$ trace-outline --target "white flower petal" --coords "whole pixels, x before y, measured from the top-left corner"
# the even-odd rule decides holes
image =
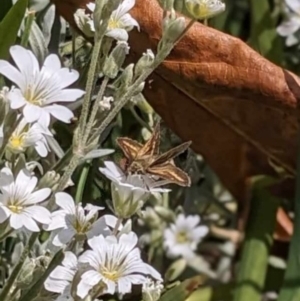
[[[111,29],[106,32],[106,36],[110,37],[119,41],[127,41],[129,37],[127,31],[125,29],[119,28],[115,28],[117,29]]]
[[[30,206],[24,210],[27,214],[29,216],[37,221],[42,224],[50,224],[51,222],[51,214],[48,209],[45,208],[41,206]]]
[[[10,211],[5,207],[4,206],[0,206],[0,224],[4,222],[10,215]]]
[[[0,74],[4,75],[4,76],[17,85],[20,89],[24,90],[26,86],[26,83],[22,75],[19,70],[18,70],[9,63],[7,61],[1,60],[0,61]]]
[[[100,282],[102,278],[99,273],[98,273],[95,271],[87,271],[81,276],[81,280],[77,287],[77,295],[81,298],[85,298],[88,294],[91,288]]]
[[[30,197],[28,199],[27,204],[36,204],[42,202],[47,199],[50,195],[51,193],[51,189],[49,188],[44,188],[39,190],[38,190],[32,193]]]
[[[45,59],[45,60],[42,71],[43,71],[47,70],[51,74],[59,71],[61,67],[61,63],[57,55],[51,54]]]
[[[59,232],[54,238],[53,241],[53,245],[60,247],[69,243],[74,236],[76,234],[74,230],[70,228],[66,229],[64,229]]]
[[[40,229],[37,224],[32,218],[32,217],[25,212],[19,215],[20,220],[22,220],[23,226],[29,230],[30,231],[35,232],[39,232],[40,230]]]
[[[75,214],[75,203],[72,197],[68,194],[64,192],[59,192],[55,194],[55,196],[56,204],[60,207],[66,211],[66,213],[73,214]]]
[[[8,92],[7,98],[9,99],[10,103],[10,107],[13,109],[18,109],[22,107],[27,103],[23,95],[19,89],[18,89],[15,88]]]
[[[74,117],[74,116],[73,112],[69,109],[63,106],[59,105],[51,105],[44,108],[45,110],[57,119],[66,123],[70,123],[72,118]]]
[[[15,213],[11,214],[10,219],[10,226],[14,229],[19,229],[23,227],[23,220],[20,216],[19,214],[13,214]]]
[[[28,123],[31,123],[37,121],[40,117],[42,113],[42,111],[41,107],[27,103],[24,108],[23,110],[23,114],[25,119]]]
[[[10,52],[13,59],[21,72],[25,77],[29,80],[34,77],[37,72],[39,72],[39,68],[37,59],[35,57],[31,51],[24,48],[18,45],[15,45],[10,48]]]

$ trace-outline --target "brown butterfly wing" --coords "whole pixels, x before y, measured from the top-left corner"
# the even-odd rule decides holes
[[[160,137],[160,123],[158,122],[155,127],[151,137],[150,138],[143,146],[139,151],[137,155],[137,157],[141,158],[147,156],[153,157],[154,155],[158,155],[159,151]]]
[[[190,178],[185,172],[178,168],[174,165],[170,163],[165,163],[165,164],[153,166],[148,168],[147,172],[151,174],[159,177],[165,180],[167,180],[178,185],[183,186],[190,186],[191,182]]]
[[[143,145],[136,141],[126,137],[121,137],[116,139],[117,143],[122,150],[125,156],[129,161],[133,161],[137,156],[139,151],[140,151],[143,146]]]
[[[190,141],[181,144],[158,156],[151,164],[150,166],[160,165],[174,158],[186,150],[190,146],[191,142],[192,141]]]

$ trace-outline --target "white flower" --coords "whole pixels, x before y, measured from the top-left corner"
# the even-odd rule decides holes
[[[146,278],[146,280],[143,285],[142,290],[142,295],[143,301],[155,301],[159,300],[160,297],[163,289],[164,287],[160,281],[158,281],[156,282],[149,278]]]
[[[111,161],[104,161],[105,168],[98,168],[106,177],[115,183],[122,185],[126,185],[129,187],[137,189],[142,189],[150,193],[158,193],[169,192],[171,189],[160,188],[159,185],[163,185],[166,183],[163,181],[154,181],[150,176],[146,175],[135,175],[137,174],[130,175],[126,175],[118,166],[118,165]]]
[[[105,215],[98,219],[98,211],[104,208],[88,204],[87,204],[84,209],[80,203],[76,205],[72,197],[68,193],[60,192],[55,194],[56,204],[62,209],[52,213],[52,223],[44,228],[48,231],[59,229],[61,229],[54,238],[52,243],[56,246],[61,246],[68,243],[75,237],[80,240],[92,237],[101,234],[108,235],[112,233],[108,226],[113,228],[117,222],[117,218],[111,215]]]
[[[37,178],[32,176],[25,170],[21,170],[15,180],[11,170],[6,167],[1,170],[0,177],[0,189],[2,193],[0,196],[0,223],[4,222],[9,217],[10,226],[14,229],[19,229],[24,227],[31,231],[36,232],[41,231],[36,222],[43,224],[49,224],[51,221],[50,217],[51,215],[47,209],[37,204],[47,199],[51,193],[51,189],[45,188],[34,191],[37,184]]]
[[[295,34],[300,28],[300,4],[299,0],[285,0],[285,5],[286,19],[277,27],[277,31],[280,36],[286,37],[286,45],[288,46],[292,46],[298,43],[299,41]]]
[[[45,287],[48,291],[69,296],[70,294],[70,290],[71,284],[76,273],[78,269],[78,261],[76,256],[71,252],[67,251],[65,254],[64,260],[62,261],[62,265],[58,266],[51,272],[49,276],[46,280],[44,284]]]
[[[139,25],[136,20],[132,18],[128,12],[132,9],[135,4],[135,0],[124,0],[119,6],[112,14],[109,20],[106,36],[119,40],[128,41],[128,32],[135,27],[139,28]],[[95,8],[95,4],[90,2],[87,6],[90,11],[94,12]],[[93,21],[90,21],[90,25],[93,31],[95,31]]]
[[[106,111],[111,109],[111,104],[114,100],[114,98],[112,97],[103,97],[103,101],[102,99],[99,104],[100,106],[100,110],[102,111]]]
[[[11,151],[16,153],[25,152],[28,147],[34,147],[37,152],[41,157],[45,157],[48,155],[49,147],[45,135],[52,136],[51,132],[47,128],[43,128],[42,124],[36,123],[32,124],[28,124],[24,118],[23,118],[9,139],[7,147],[8,146]]]
[[[222,1],[218,0],[185,0],[185,5],[187,10],[194,18],[199,20],[206,19],[210,18],[224,11],[225,11],[226,5]]]
[[[126,176],[118,166],[114,163],[110,161],[104,161],[105,168],[100,168],[100,171],[108,178],[112,181],[111,192],[112,190],[112,197],[114,212],[118,217],[124,218],[128,218],[137,212],[143,205],[148,199],[151,193],[165,192],[170,190],[158,188],[150,188],[154,182],[147,176],[135,175],[130,175]]]
[[[25,120],[30,123],[37,121],[46,127],[50,124],[50,115],[68,124],[74,115],[68,108],[56,103],[65,102],[73,102],[83,95],[84,91],[77,89],[64,89],[73,83],[78,79],[79,75],[77,71],[66,68],[61,68],[61,64],[57,55],[53,54],[49,55],[46,59],[43,66],[40,71],[38,61],[32,52],[20,46],[16,45],[10,48],[10,53],[19,70],[6,61],[0,59],[0,73],[16,84],[18,88],[11,89],[7,96],[12,109],[22,109]]]
[[[193,257],[198,244],[201,240],[208,232],[208,226],[197,226],[200,221],[200,217],[196,215],[186,217],[182,214],[179,214],[174,224],[171,224],[170,228],[167,228],[164,232],[164,246],[166,250],[169,257],[174,258],[181,256],[187,259],[189,259]]]
[[[101,281],[107,286],[103,293],[113,294],[116,292],[123,295],[132,291],[132,285],[143,284],[146,280],[146,276],[149,275],[155,279],[161,280],[160,274],[152,267],[142,261],[139,250],[136,246],[138,239],[135,233],[132,232],[128,234],[122,234],[119,239],[114,236],[109,236],[105,238],[101,235],[88,240],[88,243],[92,250],[88,250],[79,258],[79,262],[88,263],[92,269],[82,274],[80,283],[77,288],[77,295],[82,298],[86,297],[89,291]]]

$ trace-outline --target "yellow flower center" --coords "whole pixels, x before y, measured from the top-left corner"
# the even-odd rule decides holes
[[[90,223],[85,223],[76,219],[74,223],[73,224],[74,229],[76,230],[77,234],[86,234],[91,228],[92,224]]]
[[[13,205],[9,205],[8,208],[13,212],[17,214],[21,213],[23,209],[23,206]]]
[[[9,140],[10,147],[14,149],[18,149],[22,147],[23,145],[23,139],[22,135],[12,135]]]
[[[178,232],[176,236],[176,241],[181,244],[189,241],[188,237],[186,232],[182,231],[183,232]]]
[[[112,281],[116,282],[120,277],[120,276],[119,272],[114,270],[115,271],[109,271],[107,268],[103,267],[101,272],[103,276]]]
[[[111,29],[120,28],[120,25],[118,20],[111,18],[108,23],[108,29]]]

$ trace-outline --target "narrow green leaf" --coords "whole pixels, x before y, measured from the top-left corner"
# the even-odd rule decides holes
[[[234,284],[230,283],[228,284],[220,285],[213,287],[206,287],[200,288],[193,292],[185,301],[221,301],[219,300],[226,301],[231,301],[232,299]]]
[[[283,286],[280,292],[279,296],[278,301],[296,301],[300,300],[300,131],[299,134],[298,140],[297,175],[296,187],[295,206],[295,210],[294,231],[291,242],[290,247],[287,268],[284,279]]]
[[[0,24],[0,59],[8,59],[9,55],[9,48],[15,43],[19,29],[26,11],[27,6],[28,4],[28,0],[18,0],[15,5],[11,8],[5,17]],[[2,3],[1,8],[2,10]]]
[[[280,200],[272,196],[267,188],[268,188],[273,181],[270,177],[259,177],[256,181],[252,189],[253,195],[251,202],[251,206],[249,220],[247,226],[241,261],[239,269],[234,297],[234,301],[261,301],[261,297],[264,288],[270,251],[273,241],[273,233],[275,228],[276,214]]]

